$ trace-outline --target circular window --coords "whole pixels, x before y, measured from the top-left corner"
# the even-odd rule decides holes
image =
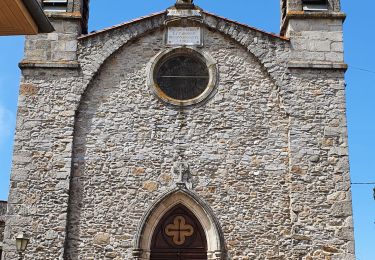
[[[157,70],[155,79],[158,86],[163,93],[169,97],[178,100],[188,100],[196,98],[204,92],[209,82],[209,72],[206,64],[199,59],[197,57],[185,54],[181,54],[175,56],[169,57],[163,62]]]
[[[151,84],[154,91],[160,99],[171,104],[181,106],[192,105],[201,102],[210,95],[216,83],[216,62],[214,62],[212,58],[189,48],[178,48],[159,54],[152,63],[151,72]]]

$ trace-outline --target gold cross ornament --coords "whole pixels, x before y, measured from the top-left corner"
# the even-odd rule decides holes
[[[174,218],[173,224],[170,224],[166,227],[165,232],[168,236],[173,237],[173,240],[174,244],[179,245],[183,245],[185,242],[187,237],[188,237],[192,236],[194,232],[194,228],[191,225],[187,224],[185,218],[182,216],[178,216]]]

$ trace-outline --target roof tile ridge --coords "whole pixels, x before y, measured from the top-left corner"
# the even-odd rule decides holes
[[[86,39],[87,38],[103,33],[120,28],[124,26],[129,25],[134,23],[139,22],[146,19],[154,17],[159,15],[166,14],[166,10],[158,12],[149,14],[149,15],[139,17],[126,22],[122,23],[112,26],[101,29],[97,31],[94,31],[88,34],[78,37],[78,40]]]
[[[288,41],[291,40],[287,37],[283,36],[273,33],[267,32],[265,31],[240,22],[224,17],[221,16],[210,12],[204,11],[202,11],[202,13],[216,17],[217,17],[226,21],[230,22],[243,26],[252,30],[258,31],[258,32],[266,34],[273,37],[278,38],[282,40]]]

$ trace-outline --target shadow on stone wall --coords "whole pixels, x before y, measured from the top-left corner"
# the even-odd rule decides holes
[[[5,201],[0,201],[0,260],[1,260],[2,251],[4,235],[5,221],[5,216],[7,209],[7,202]]]

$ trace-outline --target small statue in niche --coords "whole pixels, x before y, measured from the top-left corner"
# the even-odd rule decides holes
[[[183,161],[181,157],[179,157],[177,161],[173,164],[172,171],[173,175],[174,173],[174,178],[177,185],[177,186],[181,186],[189,188],[191,188],[191,175],[190,168],[188,163]]]

